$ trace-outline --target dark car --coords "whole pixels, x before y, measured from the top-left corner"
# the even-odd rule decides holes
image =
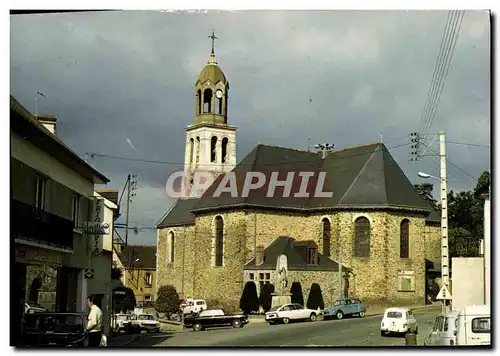
[[[247,324],[248,320],[247,316],[242,314],[234,315],[226,315],[222,309],[209,309],[201,311],[200,313],[191,316],[187,316],[184,320],[184,328],[191,328],[195,331],[199,331],[204,330],[211,327],[217,327],[232,326],[235,328],[240,328]]]
[[[23,330],[23,338],[22,347],[86,347],[88,344],[87,334],[85,330],[86,319],[86,315],[77,313],[51,313],[46,312],[40,313],[26,314]]]
[[[351,316],[356,315],[360,317],[365,317],[366,308],[360,299],[356,297],[349,297],[347,298],[343,298],[336,300],[334,304],[324,310],[324,320],[328,320],[334,318],[341,319],[346,316]]]

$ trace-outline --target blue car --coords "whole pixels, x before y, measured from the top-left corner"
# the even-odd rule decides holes
[[[327,320],[335,318],[338,319],[342,319],[346,316],[352,316],[356,315],[360,317],[365,317],[366,308],[360,299],[355,297],[350,297],[348,298],[343,298],[336,300],[334,304],[324,310],[324,320]]]

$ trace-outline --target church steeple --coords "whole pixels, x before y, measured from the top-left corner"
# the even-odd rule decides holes
[[[201,72],[195,84],[195,122],[186,128],[185,173],[182,185],[183,192],[185,197],[200,197],[204,192],[193,189],[193,185],[196,172],[210,172],[214,177],[232,170],[236,164],[236,127],[228,124],[227,119],[228,96],[229,84],[222,70],[218,67],[215,54],[214,43],[217,38],[213,30],[212,36],[208,36],[212,41],[212,49],[207,63]]]
[[[212,40],[212,46],[210,55],[207,63],[201,72],[195,84],[195,96],[196,100],[195,107],[195,123],[227,124],[227,117],[228,97],[229,83],[221,69],[217,64],[214,47],[217,37],[213,31],[211,36],[207,36]]]

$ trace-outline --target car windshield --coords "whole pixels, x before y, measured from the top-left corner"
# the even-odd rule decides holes
[[[116,318],[119,320],[128,320],[128,316],[126,315],[120,315]]]
[[[155,320],[153,316],[151,315],[139,315],[138,320]]]
[[[32,314],[26,316],[25,327],[27,331],[36,332],[52,332],[57,333],[84,332],[84,320],[82,316],[76,315],[42,315]]]
[[[336,302],[335,300],[334,306],[338,306],[343,304],[343,301],[341,300],[337,300]]]
[[[389,311],[388,313],[387,311],[387,318],[394,318],[398,319],[402,318],[402,313],[400,312]]]
[[[278,310],[281,306],[274,306],[276,307],[272,307],[269,311],[273,312]]]
[[[202,301],[198,301],[197,300],[196,305],[203,305],[206,304]]]

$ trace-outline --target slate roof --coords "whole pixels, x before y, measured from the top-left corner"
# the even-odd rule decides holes
[[[128,245],[123,248],[123,250],[117,254],[121,262],[125,268],[148,269],[156,269],[156,257],[157,247],[153,245]],[[140,260],[137,262],[133,263],[136,259]]]
[[[288,270],[327,271],[338,271],[338,263],[335,261],[323,255],[318,250],[319,261],[318,265],[307,265],[307,241],[298,241],[290,237],[282,236],[277,238],[269,245],[264,250],[264,259],[263,263],[259,265],[255,265],[255,258],[249,261],[244,267],[245,270],[272,270],[276,269],[276,264],[278,257],[282,254],[287,255]],[[344,265],[343,270],[346,271],[347,269]]]
[[[221,209],[248,208],[279,209],[313,212],[325,209],[398,209],[429,214],[434,210],[424,198],[419,195],[383,143],[375,143],[330,152],[324,159],[317,153],[265,145],[258,145],[233,169],[238,189],[238,197],[232,197],[230,192],[222,192],[219,197],[212,196],[224,176],[220,175],[199,199],[180,200],[157,227],[163,227],[194,223],[194,214]],[[285,180],[288,172],[295,172],[295,177],[290,197],[283,197],[283,187],[277,187],[274,197],[267,197],[268,184],[259,189],[251,190],[247,198],[241,196],[246,174],[251,171],[264,173],[267,183],[273,172],[279,172],[279,180]],[[294,193],[298,192],[301,184],[298,172],[315,172],[314,177],[310,179],[308,187],[309,197],[294,197]],[[323,191],[333,193],[332,197],[314,197],[314,192],[320,171],[326,173]],[[439,221],[439,212],[436,217],[435,211],[428,217]],[[187,208],[192,212],[182,212]]]

